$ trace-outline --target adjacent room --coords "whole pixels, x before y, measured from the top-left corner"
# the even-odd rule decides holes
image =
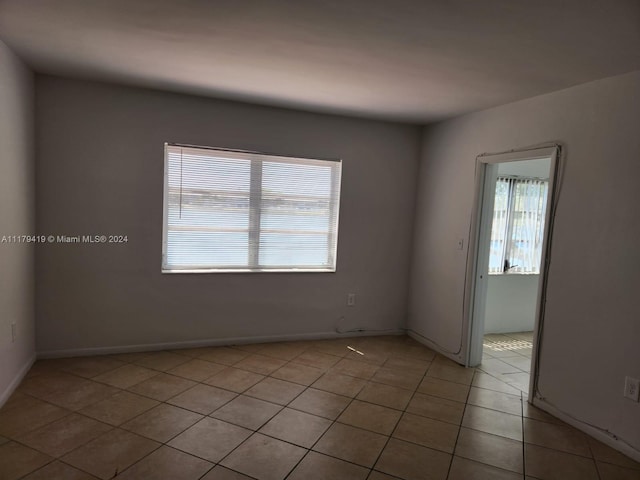
[[[0,0],[0,479],[337,480],[623,480],[640,478],[640,300],[638,180],[640,173],[640,4],[634,0],[514,2],[510,0],[384,1],[194,0]]]

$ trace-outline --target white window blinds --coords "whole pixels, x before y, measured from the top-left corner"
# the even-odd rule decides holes
[[[163,272],[254,271],[335,271],[341,172],[341,162],[277,156],[254,153],[174,145],[167,144],[165,151],[165,189],[164,193]]]
[[[542,179],[505,177],[500,176],[497,180],[491,238],[489,273],[539,273],[548,189],[548,182]]]

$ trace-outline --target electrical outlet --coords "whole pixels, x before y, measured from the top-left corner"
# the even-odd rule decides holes
[[[640,396],[640,380],[636,379],[626,376],[625,381],[624,396],[636,402],[639,402]]]
[[[349,293],[347,296],[347,306],[355,306],[356,302],[356,294],[354,293]]]
[[[12,343],[14,343],[15,342],[17,333],[16,323],[14,322],[11,323],[11,327]]]

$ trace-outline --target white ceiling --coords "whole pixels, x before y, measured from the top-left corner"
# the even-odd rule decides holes
[[[0,0],[0,37],[37,72],[108,81],[300,109],[412,122],[424,123],[525,98],[640,68],[640,0]]]

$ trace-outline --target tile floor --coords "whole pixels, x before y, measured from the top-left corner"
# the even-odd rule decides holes
[[[640,478],[640,465],[522,401],[531,339],[525,335],[487,336],[484,363],[477,369],[465,369],[406,337],[379,337],[206,348],[38,361],[0,413],[0,480],[64,479],[223,480],[340,480],[431,479],[468,480],[481,479],[604,480]]]

